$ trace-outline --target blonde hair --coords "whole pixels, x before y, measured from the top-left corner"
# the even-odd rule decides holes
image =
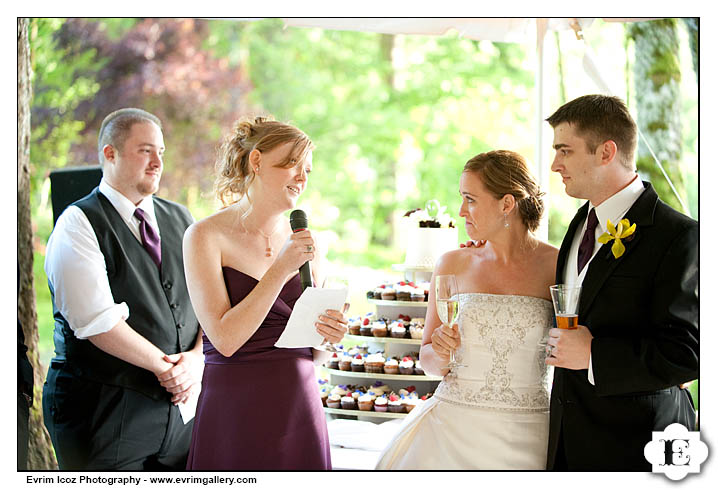
[[[503,198],[507,193],[515,197],[520,218],[527,228],[532,232],[538,228],[544,209],[542,197],[544,193],[540,191],[539,185],[529,171],[526,162],[520,154],[506,150],[497,150],[479,154],[472,158],[465,164],[464,171],[476,172],[489,192],[497,199]]]
[[[276,166],[284,168],[289,168],[297,165],[304,161],[309,151],[316,147],[305,133],[291,125],[260,116],[252,118],[242,118],[236,121],[232,131],[225,139],[220,147],[216,165],[215,194],[225,207],[239,201],[247,192],[255,177],[249,162],[249,153],[255,149],[261,152],[267,152],[283,144],[290,142],[295,143],[286,160]]]

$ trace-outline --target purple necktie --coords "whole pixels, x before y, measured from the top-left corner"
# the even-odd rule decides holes
[[[578,273],[580,274],[585,265],[586,265],[592,256],[595,242],[595,230],[598,223],[598,219],[594,208],[592,208],[588,215],[586,229],[579,247],[578,256]]]
[[[159,269],[161,266],[161,254],[160,237],[156,231],[147,220],[146,214],[141,208],[136,208],[134,215],[140,222],[140,232],[142,244],[152,259],[156,264]]]

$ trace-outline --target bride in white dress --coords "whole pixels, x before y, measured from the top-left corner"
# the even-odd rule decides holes
[[[548,367],[545,363],[547,331],[553,326],[553,310],[548,288],[555,280],[555,267],[558,250],[532,236],[543,213],[542,194],[521,156],[510,151],[494,151],[478,155],[467,162],[459,185],[463,200],[459,216],[465,218],[467,233],[478,245],[445,253],[437,263],[433,274],[455,274],[460,292],[458,326],[442,326],[436,312],[432,279],[426,322],[420,355],[422,366],[428,374],[444,376],[434,395],[406,417],[400,430],[380,456],[377,469],[413,470],[424,469],[449,470],[473,469],[496,470],[545,470],[549,419]],[[457,362],[466,365],[448,372],[450,350],[455,350]]]

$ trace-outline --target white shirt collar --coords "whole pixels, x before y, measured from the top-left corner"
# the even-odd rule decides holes
[[[619,222],[628,211],[645,189],[641,179],[636,175],[632,182],[627,186],[595,207],[599,225],[602,233],[607,232],[607,223],[609,219],[615,225]],[[593,207],[589,202],[589,212]]]
[[[137,207],[126,197],[107,183],[103,177],[99,185],[99,190],[110,202],[120,215],[125,222],[131,223],[134,218],[135,209],[138,207],[147,213],[148,219],[155,228],[157,228],[157,222],[154,211],[153,200],[151,195],[144,198]]]

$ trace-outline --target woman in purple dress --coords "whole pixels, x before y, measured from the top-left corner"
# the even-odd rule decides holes
[[[290,125],[262,118],[240,120],[222,147],[217,164],[216,190],[225,207],[215,214],[192,225],[185,234],[183,248],[188,287],[193,306],[204,332],[205,367],[187,467],[191,470],[331,470],[327,429],[314,371],[314,363],[321,363],[327,354],[309,348],[295,349],[275,348],[274,344],[285,327],[295,302],[303,291],[297,269],[307,261],[311,261],[315,282],[321,266],[315,258],[315,243],[309,230],[293,233],[284,213],[294,207],[298,198],[305,189],[312,166],[312,143],[304,133]],[[316,330],[330,342],[339,342],[347,330],[346,317],[340,311],[328,310],[316,320]]]

